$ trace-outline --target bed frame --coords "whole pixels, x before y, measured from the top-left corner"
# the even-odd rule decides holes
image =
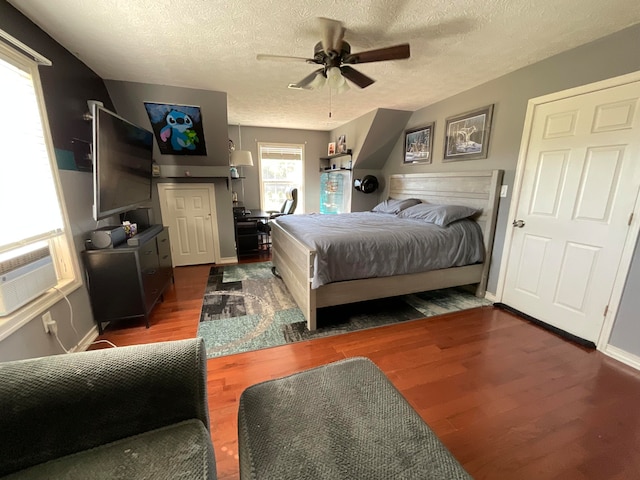
[[[421,273],[343,281],[327,284],[315,289],[310,288],[316,252],[290,234],[279,225],[277,220],[272,222],[272,261],[277,272],[283,279],[289,291],[304,314],[309,330],[316,330],[316,312],[318,308],[464,285],[477,284],[476,296],[484,297],[491,256],[503,170],[490,171],[406,174],[391,175],[388,196],[396,199],[417,198],[428,203],[462,205],[482,209],[481,214],[474,218],[482,228],[485,248],[485,261],[481,264],[437,270]]]

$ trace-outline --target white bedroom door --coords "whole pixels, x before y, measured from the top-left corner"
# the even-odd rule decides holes
[[[619,266],[640,184],[640,81],[537,105],[534,109],[517,211],[514,221],[503,295],[504,304],[586,340],[597,342],[605,317]]]
[[[174,184],[160,183],[158,187],[163,224],[169,228],[173,265],[178,266],[215,263],[218,256],[219,247],[215,241],[218,237],[217,232],[217,222],[215,218],[215,193],[213,184]]]

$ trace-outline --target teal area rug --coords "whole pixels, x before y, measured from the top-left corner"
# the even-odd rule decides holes
[[[304,316],[293,300],[282,280],[271,274],[272,262],[264,262],[211,268],[205,293],[197,336],[204,338],[209,358],[265,348],[324,337],[452,312],[492,304],[487,300],[478,298],[463,289],[453,288],[319,309],[318,314],[318,330],[311,332],[307,330]]]

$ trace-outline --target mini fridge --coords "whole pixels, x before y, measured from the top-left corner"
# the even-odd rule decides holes
[[[320,192],[320,213],[325,214],[332,214],[345,213],[350,211],[351,194],[351,171],[345,170],[326,171],[320,175],[321,188]]]

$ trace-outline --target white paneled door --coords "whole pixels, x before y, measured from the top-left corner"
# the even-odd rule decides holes
[[[617,274],[640,184],[640,81],[537,105],[533,115],[516,215],[513,221],[513,229],[503,293],[503,303],[583,339],[596,342],[601,331]]]
[[[214,263],[219,255],[219,248],[213,239],[217,240],[217,222],[215,218],[214,188],[213,184],[172,184],[160,183],[158,188],[163,224],[169,228],[173,265],[178,266]]]

